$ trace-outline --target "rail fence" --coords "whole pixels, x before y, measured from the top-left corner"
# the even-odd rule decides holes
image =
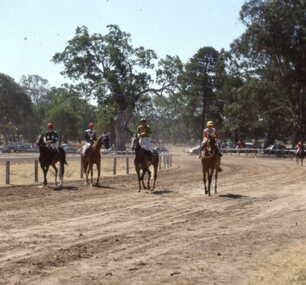
[[[37,183],[42,175],[37,157],[21,157],[6,157],[0,158],[0,172],[4,172],[4,184],[0,180],[0,185],[3,184],[7,185],[15,183],[12,180],[12,173],[14,177],[18,172],[19,176],[18,181],[22,181],[23,176],[29,183],[29,177],[32,178],[32,182]],[[113,175],[128,175],[132,173],[135,173],[133,160],[135,156],[133,155],[102,155],[101,160],[101,176],[104,176],[103,167],[108,169],[107,173]],[[82,179],[84,176],[82,162],[79,157],[73,156],[67,156],[68,167],[66,167],[65,172],[65,178],[70,165],[72,165],[73,176],[71,171],[68,176],[75,177],[75,173],[78,172],[80,176],[78,178]],[[160,156],[159,169],[164,169],[171,168],[173,163],[173,154],[167,153],[161,153]],[[49,172],[53,172],[52,167],[51,166]],[[23,168],[22,165],[27,165]],[[27,172],[30,175],[26,175]]]
[[[296,150],[292,149],[284,149],[268,151],[258,148],[249,148],[251,149],[245,148],[238,149],[234,148],[229,148],[225,149],[220,149],[223,154],[240,156],[253,157],[258,157],[279,158],[293,158],[295,155]]]

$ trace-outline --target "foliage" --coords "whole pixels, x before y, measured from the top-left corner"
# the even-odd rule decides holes
[[[118,26],[114,25],[108,25],[109,33],[103,36],[97,33],[90,35],[86,26],[76,28],[76,35],[69,41],[67,46],[63,52],[54,54],[53,61],[56,63],[63,63],[66,69],[61,73],[76,81],[82,80],[80,84],[73,87],[80,90],[86,88],[90,94],[96,97],[98,102],[98,106],[109,107],[114,111],[114,127],[116,135],[116,145],[118,149],[124,149],[127,138],[130,134],[128,131],[128,126],[131,118],[130,114],[134,111],[137,103],[147,92],[160,92],[160,90],[151,87],[152,79],[150,74],[146,71],[155,67],[151,60],[158,58],[153,50],[141,47],[135,48],[130,44],[130,35],[120,30]],[[162,90],[168,86],[164,85]]]
[[[29,127],[26,123],[31,118],[32,110],[31,101],[27,96],[24,90],[10,77],[4,74],[0,73],[0,133],[4,136],[6,143],[10,140],[16,140],[21,135],[27,138]]]
[[[305,107],[306,101],[306,87],[305,83],[306,73],[306,36],[305,1],[287,0],[264,1],[256,0],[252,0],[245,3],[242,7],[240,14],[241,21],[246,25],[247,29],[245,33],[231,45],[231,54],[233,61],[230,66],[233,71],[236,66],[240,74],[246,78],[249,76],[262,80],[266,87],[266,92],[262,93],[261,97],[257,96],[259,103],[263,106],[265,102],[271,102],[275,105],[271,106],[274,111],[268,110],[268,105],[264,106],[265,110],[269,117],[261,117],[265,122],[265,131],[268,137],[268,141],[272,142],[275,138],[280,139],[284,131],[278,133],[278,125],[286,126],[286,122],[291,122],[291,127],[293,127],[294,139],[305,138],[306,120]]]

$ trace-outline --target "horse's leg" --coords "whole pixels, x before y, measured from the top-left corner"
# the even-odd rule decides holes
[[[53,167],[53,168],[55,172],[55,186],[57,186],[57,179],[58,169],[54,163],[50,165]]]
[[[147,170],[148,174],[147,187],[149,190],[150,188],[150,182],[151,176],[151,172],[148,168]]]
[[[145,186],[144,179],[145,174],[147,171],[147,169],[142,169],[142,174],[140,179],[143,187],[144,189],[148,188]]]
[[[49,167],[50,166],[43,166],[45,167],[41,167],[43,172],[44,177],[43,186],[46,186],[47,184],[47,174]]]
[[[60,186],[59,184],[60,188],[63,184],[64,174],[64,164],[66,164],[62,161],[60,161],[60,175],[59,173],[60,181]]]
[[[219,173],[218,169],[214,170],[216,171],[215,174],[215,194],[217,194],[217,187],[218,173]]]
[[[158,161],[157,164],[154,164],[154,178],[152,191],[153,190],[155,189],[155,184],[157,177],[158,165]]]
[[[84,184],[85,186],[89,184],[88,177],[88,170],[87,172],[88,168],[88,162],[83,160],[83,172],[85,176],[85,180]]]
[[[142,191],[141,190],[141,184],[140,169],[138,168],[136,168],[136,171],[138,179],[139,184],[139,188],[138,192]]]
[[[97,167],[97,179],[96,186],[99,186],[100,170],[100,162],[98,162],[96,163]]]
[[[89,168],[91,177],[90,180],[91,181],[90,184],[93,185],[93,163],[90,163]]]
[[[202,170],[203,178],[204,190],[204,194],[207,195],[208,191],[207,192],[206,180],[207,170],[203,164],[202,165]]]
[[[208,196],[211,196],[211,186],[212,178],[214,171],[215,170],[212,169],[208,170]]]

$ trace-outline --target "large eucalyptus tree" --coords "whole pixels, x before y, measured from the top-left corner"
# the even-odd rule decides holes
[[[154,67],[153,62],[157,57],[153,50],[142,47],[134,48],[131,44],[131,37],[128,33],[121,31],[119,27],[115,25],[108,25],[109,32],[105,35],[95,33],[91,35],[85,26],[77,28],[75,36],[70,40],[63,52],[57,53],[53,56],[54,63],[63,63],[65,68],[62,74],[77,82],[74,88],[82,90],[86,89],[88,94],[95,97],[98,103],[98,107],[112,113],[113,120],[116,138],[116,145],[117,149],[124,149],[129,135],[129,131],[128,126],[131,119],[137,103],[144,95],[153,92],[160,92],[168,86],[163,81],[156,87],[153,83],[152,76],[150,72]]]
[[[270,91],[262,94],[262,96],[271,96],[262,101],[271,103],[265,106],[265,110],[262,110],[263,120],[265,115],[269,115],[269,122],[266,126],[269,133],[273,130],[274,126],[287,124],[291,122],[291,130],[294,140],[305,138],[306,134],[306,25],[306,1],[302,0],[250,0],[243,5],[240,14],[241,21],[245,24],[247,28],[245,33],[237,40],[232,44],[232,53],[235,54],[241,72],[246,71],[245,75],[266,81],[266,87],[270,85]],[[283,133],[289,131],[283,128]]]

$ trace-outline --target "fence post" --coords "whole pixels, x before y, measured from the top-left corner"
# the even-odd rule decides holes
[[[162,157],[164,156],[160,155],[159,166],[159,170],[160,170],[162,166],[161,167],[162,163]]]
[[[117,162],[117,158],[115,156],[114,160],[113,173],[115,176],[116,174]]]
[[[34,182],[38,182],[38,160],[35,160],[34,163]]]
[[[129,158],[127,155],[126,160],[126,174],[129,174]]]
[[[6,184],[10,184],[10,161],[6,161]]]
[[[164,154],[163,159],[164,169],[166,169],[166,156]]]
[[[170,154],[170,167],[172,167],[172,154]]]
[[[80,178],[83,178],[83,162],[81,158],[80,161]]]

